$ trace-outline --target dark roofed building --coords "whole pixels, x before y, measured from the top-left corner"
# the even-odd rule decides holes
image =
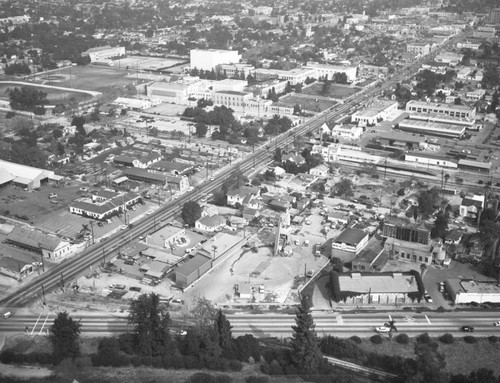
[[[70,253],[70,246],[69,242],[63,240],[55,235],[47,234],[37,230],[26,227],[17,227],[9,233],[6,239],[7,242],[24,248],[43,255],[45,257],[51,259],[56,259],[61,257]]]
[[[389,216],[391,217],[386,218],[383,225],[382,236],[388,238],[394,238],[399,240],[411,242],[415,243],[428,244],[430,240],[430,230],[427,229],[423,223],[415,223],[405,218]]]
[[[352,262],[352,271],[380,271],[386,262],[389,254],[385,251],[381,240],[373,236],[368,242],[366,246],[358,253],[356,257]]]
[[[188,170],[192,169],[193,166],[191,165],[179,162],[171,161],[160,161],[150,166],[151,169],[160,170],[158,171],[166,172],[170,173],[174,175],[181,175],[188,171]]]
[[[181,287],[186,287],[190,285],[199,278],[207,272],[212,266],[212,259],[201,254],[198,254],[180,266],[175,270],[175,274],[176,284]]]
[[[334,255],[334,251],[338,250],[356,254],[365,246],[368,241],[369,235],[365,231],[358,229],[344,229],[332,242],[332,256]]]

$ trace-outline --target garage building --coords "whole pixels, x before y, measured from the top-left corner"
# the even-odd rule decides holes
[[[175,279],[178,286],[183,288],[187,287],[207,272],[212,266],[212,259],[209,258],[201,254],[197,254],[192,258],[175,270]]]

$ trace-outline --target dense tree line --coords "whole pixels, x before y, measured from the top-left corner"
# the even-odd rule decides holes
[[[45,113],[44,106],[47,102],[47,93],[36,89],[37,88],[23,86],[23,87],[8,88],[7,91],[9,98],[11,108],[17,110],[32,112],[36,114],[41,114]]]

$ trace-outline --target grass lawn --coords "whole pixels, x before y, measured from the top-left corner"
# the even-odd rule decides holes
[[[296,105],[300,105],[303,110],[315,112],[320,112],[334,106],[337,102],[330,100],[320,99],[316,99],[298,94],[290,94],[280,98],[278,105],[282,105],[290,107],[294,107]]]
[[[328,97],[340,99],[346,98],[360,91],[361,89],[356,87],[352,88],[348,86],[344,85],[339,85],[331,84],[329,90],[329,94],[326,96]],[[317,96],[321,95],[321,93],[323,86],[323,82],[317,82],[303,89],[302,93],[309,95]]]

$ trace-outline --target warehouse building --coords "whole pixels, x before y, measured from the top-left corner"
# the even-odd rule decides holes
[[[7,235],[6,242],[12,245],[18,246],[36,253],[42,254],[43,257],[48,259],[55,260],[68,255],[71,253],[71,248],[70,243],[52,234],[47,234],[29,227],[17,227]]]
[[[467,118],[472,120],[475,119],[476,113],[476,108],[471,106],[448,104],[443,104],[426,102],[414,100],[410,100],[406,105],[406,112],[427,113],[435,113],[447,115],[454,117],[458,117]]]
[[[428,121],[412,119],[406,119],[402,121],[396,126],[401,130],[408,132],[428,135],[440,137],[451,138],[455,138],[459,139],[463,137],[466,131],[466,127],[464,126],[454,125]]]
[[[178,267],[175,271],[175,280],[177,285],[182,288],[186,288],[206,273],[212,266],[212,259],[208,257],[201,254],[198,254],[191,258],[185,263]]]
[[[487,302],[496,303],[500,303],[500,287],[496,281],[479,281],[460,279],[449,279],[445,281],[445,287],[455,304],[466,304],[474,302],[479,304]]]
[[[53,171],[19,164],[11,162],[0,160],[0,186],[11,183],[27,189],[32,190],[40,187],[42,183],[48,182],[50,180],[55,180],[56,177]]]

